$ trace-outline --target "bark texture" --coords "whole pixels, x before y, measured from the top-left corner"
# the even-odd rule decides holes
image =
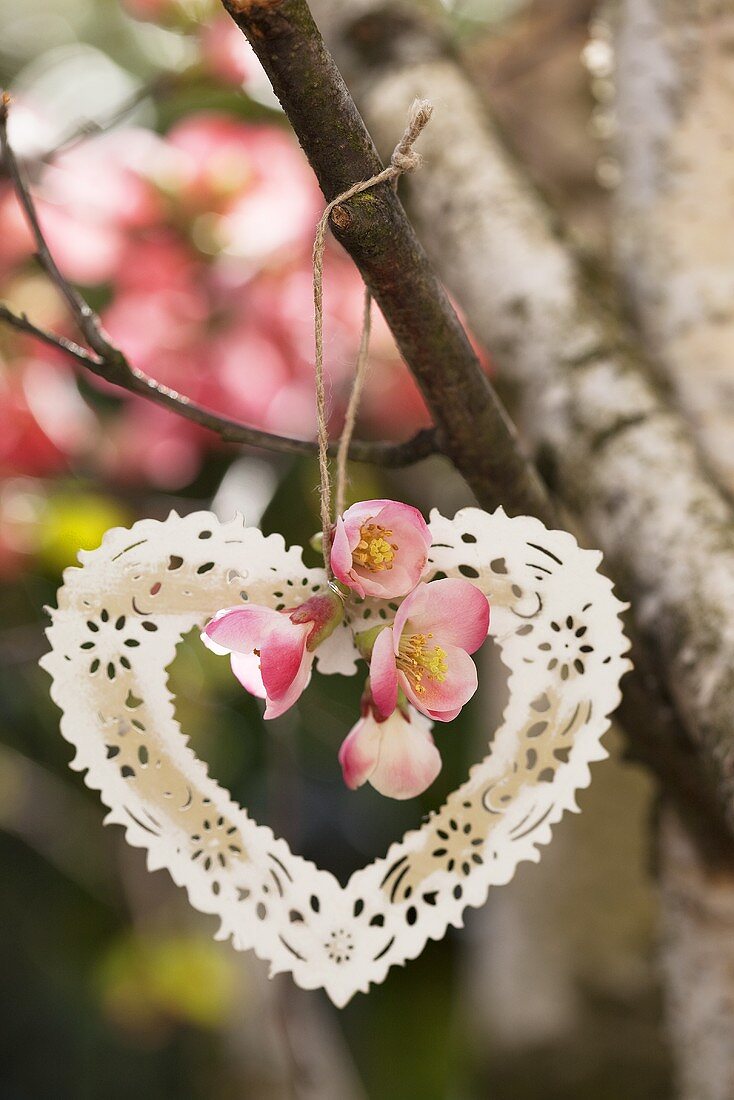
[[[549,484],[605,552],[612,571],[632,603],[637,628],[650,645],[660,673],[717,792],[730,823],[734,822],[734,528],[729,504],[708,479],[686,424],[669,406],[651,378],[644,354],[624,336],[620,319],[609,315],[596,301],[545,205],[506,151],[464,74],[424,16],[380,0],[363,0],[348,9],[329,0],[316,4],[379,146],[388,145],[406,105],[416,95],[432,99],[437,108],[423,141],[424,169],[406,184],[415,225],[438,269],[497,363],[500,376],[513,387],[522,427]],[[637,707],[628,708],[633,731]]]
[[[708,461],[726,489],[734,491],[734,269],[730,228],[734,217],[734,73],[731,62],[734,4],[624,0],[618,14],[616,62],[616,104],[621,180],[617,193],[616,245],[620,274],[634,317],[661,374],[668,379]],[[734,876],[727,872],[713,874],[701,865],[673,814],[666,815],[659,837],[664,930],[663,951],[668,1019],[682,1100],[723,1100],[734,1095]]]
[[[632,312],[658,365],[672,383],[683,411],[689,416],[707,458],[729,492],[734,492],[734,268],[731,229],[734,213],[734,71],[731,52],[734,39],[734,5],[730,2],[667,0],[624,0],[620,7],[616,54],[616,106],[621,182],[617,192],[618,215],[615,233],[620,271]]]
[[[481,368],[478,359],[393,190],[387,182],[345,202],[332,212],[332,230],[353,258],[396,339],[397,345],[416,379],[434,417],[443,451],[455,462],[484,506],[496,507],[505,488],[509,513],[529,512],[550,521],[552,509],[539,479],[520,449],[515,430]],[[378,174],[384,167],[342,78],[322,40],[305,0],[225,0],[225,7],[253,46],[315,171],[324,194],[329,201],[355,183]],[[387,141],[390,151],[403,132],[409,103],[403,101],[402,116]],[[494,441],[491,449],[483,445],[486,438]]]
[[[678,1100],[730,1100],[734,1093],[734,875],[729,871],[712,872],[703,866],[686,832],[671,811],[664,816],[660,833],[660,876],[662,927],[661,959],[665,981],[666,1006],[671,1045],[677,1070]]]

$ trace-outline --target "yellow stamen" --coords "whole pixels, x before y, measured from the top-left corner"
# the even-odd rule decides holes
[[[392,536],[392,531],[377,524],[366,522],[360,529],[360,540],[352,555],[355,563],[371,572],[376,572],[392,569],[394,560],[398,545],[387,540]]]
[[[424,677],[439,683],[445,680],[448,669],[445,651],[438,645],[430,647],[428,643],[433,634],[413,634],[406,639],[401,639],[398,656],[396,662],[399,669],[405,673],[417,695],[424,694],[426,689],[422,682]]]

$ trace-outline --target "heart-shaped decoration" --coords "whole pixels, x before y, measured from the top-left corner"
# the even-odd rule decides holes
[[[509,670],[510,701],[489,753],[438,811],[392,846],[385,857],[354,873],[344,888],[332,874],[293,854],[287,842],[253,821],[209,775],[177,724],[165,674],[182,636],[221,609],[248,600],[271,607],[294,606],[326,586],[323,570],[304,568],[300,548],[286,549],[282,538],[245,527],[240,517],[224,525],[208,512],[144,521],[108,532],[99,550],[79,554],[82,568],[67,569],[48,633],[52,649],[40,662],[53,678],[52,697],[63,712],[61,732],[77,749],[73,764],[110,810],[105,820],[125,826],[128,843],[148,850],[148,869],[167,868],[195,908],[222,918],[218,936],[269,961],[272,973],[289,970],[302,988],[323,987],[338,1006],[385,977],[390,966],[418,956],[428,938],[440,939],[449,925],[461,926],[464,906],[481,906],[490,886],[509,882],[520,860],[535,860],[565,810],[577,810],[573,793],[590,782],[589,763],[607,756],[599,741],[620,698],[619,679],[630,664],[612,584],[598,572],[601,554],[579,548],[571,534],[547,530],[539,521],[469,508],[449,520],[433,512],[429,579],[442,575],[468,578],[488,595],[492,606],[491,633]],[[320,672],[354,674],[358,657],[349,626],[343,624],[316,653]],[[362,630],[388,616],[384,603],[366,601],[355,609]]]

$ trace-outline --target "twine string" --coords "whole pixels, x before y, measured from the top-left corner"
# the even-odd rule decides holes
[[[345,415],[344,423],[338,445],[336,463],[335,516],[342,515],[345,509],[346,488],[348,483],[347,470],[349,449],[354,429],[363,388],[366,380],[369,355],[369,346],[371,330],[371,310],[372,298],[369,290],[365,288],[362,326],[359,347],[355,367],[355,374]]]
[[[413,171],[420,166],[422,158],[412,147],[432,115],[433,108],[429,101],[416,99],[410,107],[406,128],[391,157],[389,165],[373,177],[354,184],[327,204],[317,226],[313,251],[313,282],[315,349],[315,378],[322,542],[325,569],[329,580],[333,580],[330,562],[332,511],[331,479],[328,452],[328,425],[323,346],[323,270],[326,232],[330,216],[336,206],[361,193],[384,182],[392,181],[395,186],[400,175]],[[336,495],[337,515],[343,511],[346,488],[347,457],[366,374],[371,323],[371,294],[366,290],[363,324],[353,383],[337,454],[337,480]]]

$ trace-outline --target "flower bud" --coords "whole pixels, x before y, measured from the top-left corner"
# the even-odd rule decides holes
[[[322,642],[326,640],[341,623],[344,616],[344,602],[341,596],[334,590],[330,588],[327,592],[313,596],[295,609],[287,613],[292,623],[299,625],[309,623],[313,624],[307,640],[307,650],[312,653]]]

